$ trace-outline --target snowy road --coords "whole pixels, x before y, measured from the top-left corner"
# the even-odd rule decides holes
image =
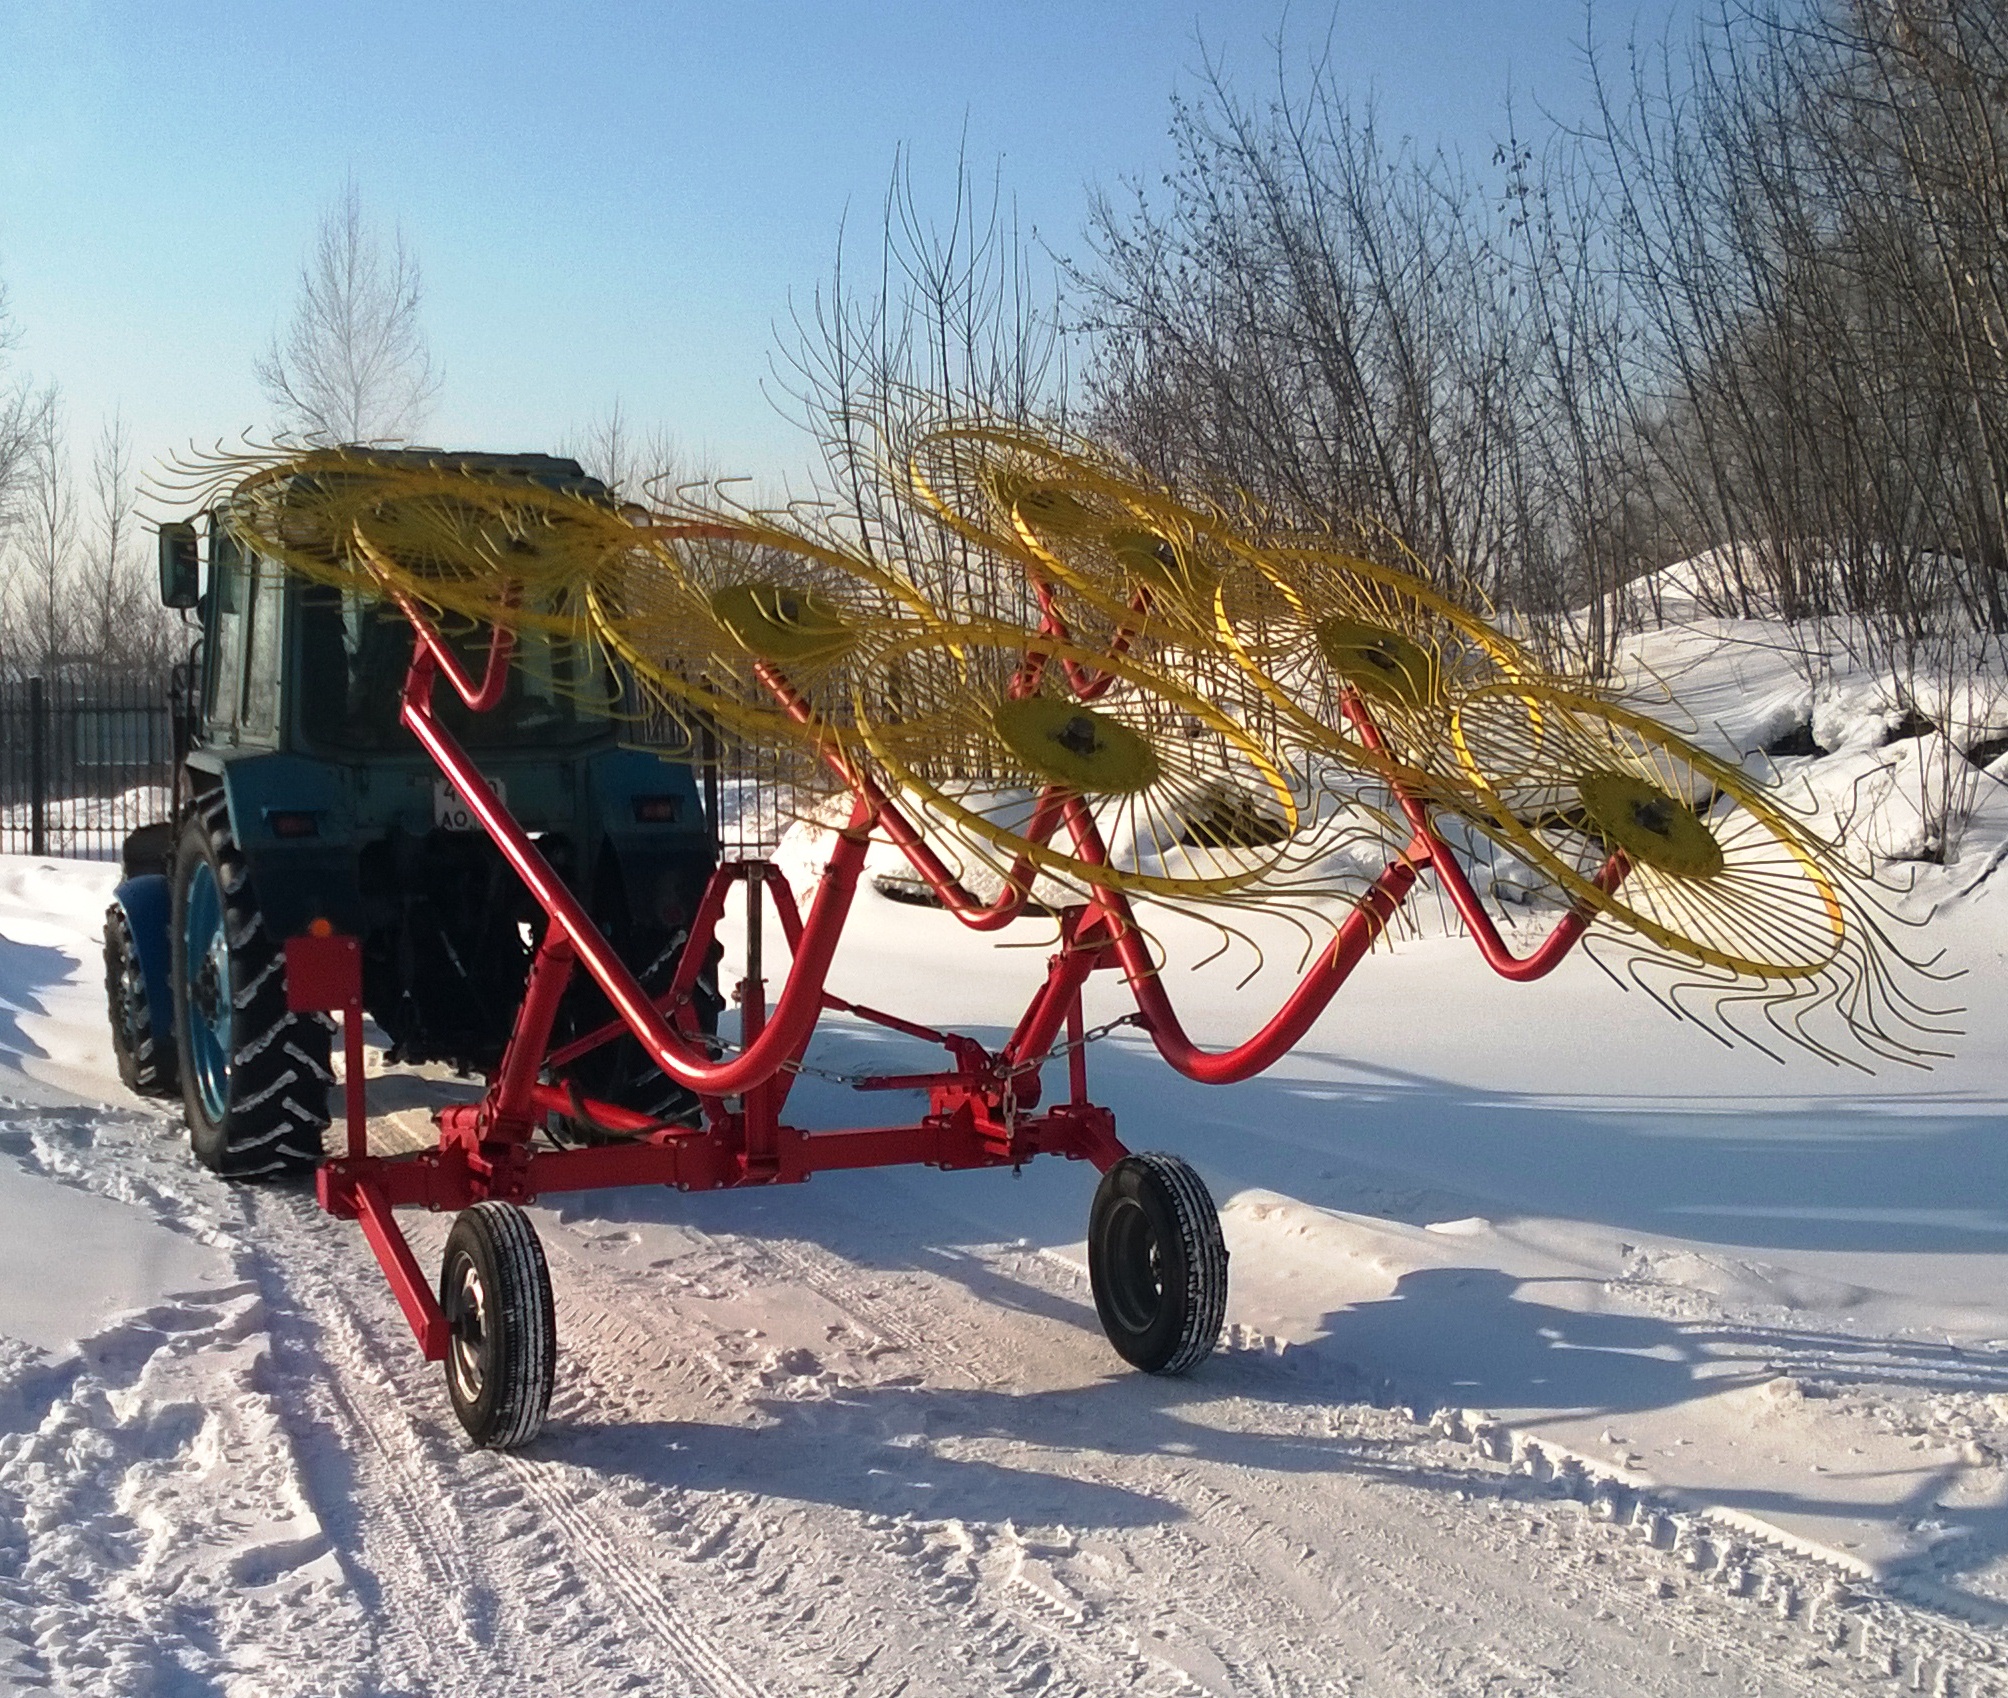
[[[557,1284],[562,1355],[551,1426],[521,1455],[469,1452],[352,1227],[320,1217],[304,1189],[228,1188],[192,1167],[179,1126],[131,1104],[109,1108],[90,935],[104,870],[11,862],[0,870],[10,1013],[0,1020],[0,1201],[44,1225],[58,1279],[33,1302],[10,1280],[0,1380],[0,1689],[91,1693],[1366,1694],[2008,1693],[2003,1468],[2008,1422],[1996,1063],[1884,1083],[1843,1116],[1828,1074],[1709,1060],[1710,1105],[1641,1117],[1715,1052],[1586,973],[1513,1003],[1448,968],[1455,940],[1421,942],[1377,966],[1381,989],[1283,1077],[1229,1093],[1177,1087],[1123,1039],[1100,1047],[1096,1070],[1133,1143],[1185,1149],[1221,1197],[1236,1263],[1230,1346],[1185,1382],[1122,1372],[1095,1325],[1077,1246],[1093,1175],[1060,1162],[1008,1174],[856,1173],[770,1194],[605,1193],[536,1211]],[[1021,949],[934,981],[930,1016],[993,1023],[1036,957]],[[1387,1011],[1426,980],[1472,1040],[1469,1082]],[[886,908],[873,969],[924,983],[941,918]],[[1584,1010],[1620,1003],[1606,1029],[1628,1063],[1568,1070]],[[1930,1195],[1900,1177],[1948,1148],[1966,1161]],[[1215,996],[1229,1028],[1264,998],[1227,977]],[[833,1088],[805,1083],[798,1109],[812,1124],[840,1111]],[[819,1057],[850,1066],[868,1036],[839,1026]],[[420,1259],[436,1262],[446,1221],[417,1220]]]

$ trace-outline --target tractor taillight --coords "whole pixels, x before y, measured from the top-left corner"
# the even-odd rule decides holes
[[[633,808],[636,821],[643,824],[664,824],[677,822],[681,815],[681,798],[674,795],[654,795],[634,797]]]
[[[265,817],[267,825],[273,836],[282,839],[297,839],[318,836],[318,812],[306,810],[268,810]]]

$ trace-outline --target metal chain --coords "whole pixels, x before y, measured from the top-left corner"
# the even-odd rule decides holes
[[[1016,1064],[1004,1077],[1011,1078],[1038,1071],[1051,1061],[1058,1059],[1129,1026],[1141,1026],[1144,1022],[1140,1012],[1134,1011],[1087,1030],[1078,1038],[1067,1039],[1055,1045],[1039,1056]]]

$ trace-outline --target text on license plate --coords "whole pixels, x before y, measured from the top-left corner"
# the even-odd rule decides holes
[[[478,820],[451,782],[443,777],[433,780],[433,821],[436,829],[462,832],[480,829]],[[498,803],[506,804],[505,784],[499,779],[485,779],[486,784]]]

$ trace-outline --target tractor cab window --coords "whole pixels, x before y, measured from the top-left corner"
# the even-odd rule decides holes
[[[395,608],[323,586],[307,585],[300,588],[300,693],[303,731],[316,744],[359,750],[406,749],[417,746],[400,721],[400,701],[414,643],[411,626]],[[502,704],[486,714],[471,714],[442,680],[433,697],[443,722],[467,748],[569,744],[607,735],[616,698],[609,670],[590,645],[529,632],[518,639]],[[465,670],[478,679],[485,665],[489,631],[484,627],[453,633],[449,639]]]
[[[209,563],[210,635],[205,690],[205,719],[222,737],[231,737],[237,724],[242,687],[249,572],[239,544],[219,525],[212,523],[209,535]]]
[[[276,563],[251,556],[239,576],[248,605],[241,621],[245,638],[244,682],[239,723],[239,738],[259,742],[274,742],[279,732],[279,718],[282,617],[286,585],[284,569]]]

